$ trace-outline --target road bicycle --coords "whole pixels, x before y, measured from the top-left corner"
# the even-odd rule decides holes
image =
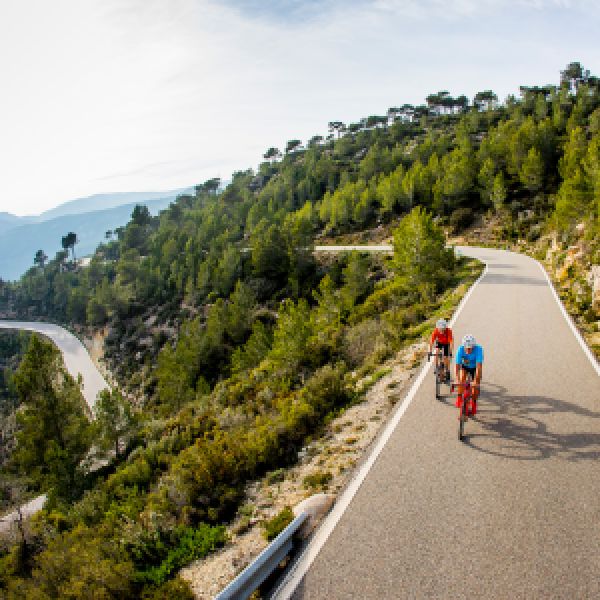
[[[462,395],[462,401],[459,407],[459,423],[458,438],[462,441],[464,437],[464,427],[469,415],[473,416],[476,411],[476,401],[473,397],[473,388],[478,386],[472,383],[472,375],[467,371],[465,379],[464,388]],[[451,384],[451,392],[455,392],[455,389],[459,389],[461,385],[460,383]]]
[[[434,367],[435,385],[435,391],[436,399],[440,399],[442,395],[441,392],[441,385],[449,380],[449,371],[447,371],[443,360],[442,348],[436,345],[435,352],[428,352],[428,362],[432,356],[435,357]],[[453,355],[449,354],[450,358]]]

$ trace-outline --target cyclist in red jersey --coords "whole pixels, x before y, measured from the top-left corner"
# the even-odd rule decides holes
[[[443,353],[443,359],[446,375],[446,380],[449,381],[450,377],[450,355],[454,352],[452,331],[449,327],[445,319],[439,319],[431,336],[429,348],[429,352],[431,353],[434,345],[441,348]]]

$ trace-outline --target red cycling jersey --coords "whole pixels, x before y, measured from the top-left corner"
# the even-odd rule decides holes
[[[431,342],[432,346],[437,340],[441,344],[448,344],[452,343],[453,339],[452,334],[452,330],[449,328],[447,328],[442,332],[436,328],[435,328],[432,334],[431,338]]]

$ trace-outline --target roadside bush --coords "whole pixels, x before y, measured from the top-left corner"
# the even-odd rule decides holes
[[[135,579],[140,582],[158,585],[164,583],[169,576],[178,569],[191,562],[205,556],[210,552],[223,545],[227,540],[226,530],[224,526],[212,526],[202,523],[197,528],[183,527],[178,527],[170,534],[172,546],[158,535],[154,537],[155,543],[153,547],[149,546],[143,549],[144,564],[150,555],[163,555],[164,557],[158,566],[136,572]]]
[[[327,365],[316,371],[312,378],[308,381],[305,387],[301,392],[306,398],[318,415],[323,416],[336,407],[344,404],[351,400],[352,393],[345,381],[344,376],[346,372],[346,365],[343,363],[339,363],[334,366]]]
[[[271,541],[277,537],[294,519],[294,515],[292,509],[288,506],[287,506],[271,519],[264,522],[263,525],[263,535],[267,541]]]
[[[282,468],[280,468],[275,470],[268,473],[265,478],[266,485],[271,485],[275,483],[278,483],[283,481],[285,477],[285,470]]]
[[[176,577],[154,589],[148,590],[141,596],[142,600],[164,600],[166,597],[174,600],[194,600],[195,597],[188,583],[180,578]]]
[[[45,549],[36,556],[35,566],[29,579],[13,579],[8,584],[8,597],[20,598],[127,598],[136,596],[132,584],[133,566],[121,547],[109,538],[109,532],[97,528],[91,529],[80,526],[71,531],[54,537]]]
[[[376,317],[392,307],[405,305],[410,302],[406,293],[407,291],[406,284],[397,277],[392,280],[385,282],[379,287],[367,298],[363,304],[355,308],[349,319],[349,323],[357,323],[366,318],[372,317]]]
[[[318,471],[303,478],[303,483],[304,487],[308,489],[319,489],[326,488],[329,483],[333,477],[331,472],[327,471]]]
[[[372,353],[375,346],[376,340],[381,330],[381,324],[375,319],[368,319],[352,327],[347,328],[344,334],[342,342],[342,355],[352,369],[362,365],[366,358]]]

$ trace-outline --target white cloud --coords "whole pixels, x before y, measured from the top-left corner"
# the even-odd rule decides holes
[[[37,212],[76,196],[98,192],[172,188],[193,184],[216,174],[227,179],[233,169],[256,166],[266,147],[324,132],[329,119],[356,120],[402,102],[420,103],[431,90],[446,89],[457,94],[492,88],[502,97],[522,85],[558,81],[558,72],[570,60],[578,60],[598,74],[600,55],[593,35],[599,10],[586,1],[535,0],[385,0],[294,4],[294,12],[283,13],[284,2],[260,3],[261,12],[252,12],[250,3],[191,0],[4,0],[0,5],[0,64],[5,92],[0,95],[0,163],[4,175],[0,181],[0,209],[18,213]]]

